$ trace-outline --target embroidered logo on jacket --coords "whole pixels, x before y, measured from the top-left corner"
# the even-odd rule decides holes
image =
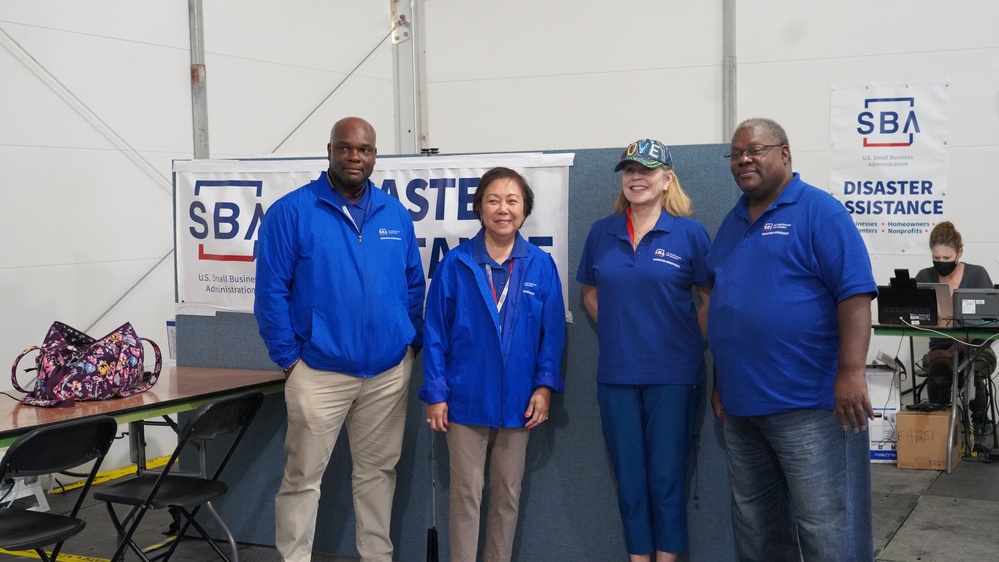
[[[524,287],[522,291],[523,293],[531,295],[535,295],[535,291],[538,285],[533,282],[525,281],[523,284]]]
[[[399,230],[391,229],[379,228],[378,232],[380,239],[385,240],[401,240],[400,232]]]

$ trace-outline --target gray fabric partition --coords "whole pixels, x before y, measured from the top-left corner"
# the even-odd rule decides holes
[[[581,306],[579,284],[574,281],[580,253],[591,223],[610,213],[621,180],[612,170],[620,155],[620,148],[576,150],[569,180],[569,271],[560,272],[569,289],[569,307],[575,321],[568,328],[564,369],[567,391],[553,400],[551,420],[532,433],[514,557],[521,561],[609,561],[627,558],[617,509],[614,482],[602,439],[596,395],[597,344],[595,330]],[[272,546],[274,537],[273,496],[279,483],[284,460],[282,449],[286,421],[282,395],[270,395],[224,478],[231,490],[218,507],[239,541]],[[710,385],[706,382],[702,395],[704,405],[698,415],[698,432],[688,486],[691,551],[681,559],[718,561],[735,560],[729,517],[729,494],[720,428],[707,407]],[[424,405],[415,396],[423,375],[418,367],[411,382],[405,444],[399,467],[392,531],[397,561],[425,560],[427,528],[430,524],[430,430],[426,427]],[[178,365],[258,369],[276,368],[268,358],[251,314],[221,313],[214,317],[177,316]],[[723,155],[727,144],[672,147],[676,171],[683,187],[694,201],[694,216],[713,235],[738,195]],[[350,461],[344,432],[324,481],[315,549],[325,552],[354,555],[354,524],[350,494]],[[448,560],[448,479],[446,441],[435,435],[437,490],[437,525],[441,540],[441,560]]]

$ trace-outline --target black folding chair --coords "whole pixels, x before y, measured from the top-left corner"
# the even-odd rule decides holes
[[[0,463],[0,482],[11,483],[13,479],[61,472],[94,461],[78,497],[69,515],[12,508],[0,510],[0,547],[9,550],[34,550],[43,561],[55,561],[64,541],[82,531],[87,522],[76,517],[118,430],[116,420],[106,415],[56,423],[30,431],[11,445]],[[55,544],[51,555],[46,554],[42,547]]]
[[[263,393],[250,392],[206,403],[195,410],[178,434],[178,443],[170,459],[161,472],[146,472],[136,478],[113,485],[94,494],[95,499],[106,502],[108,511],[121,540],[111,560],[120,560],[127,546],[144,561],[169,560],[189,527],[193,527],[224,561],[238,562],[238,552],[232,535],[210,503],[227,493],[227,484],[218,480],[263,401]],[[168,550],[149,558],[132,538],[147,511],[169,509],[185,521]],[[229,538],[233,553],[232,560],[225,555],[195,518],[203,505],[208,507],[209,511]],[[235,434],[221,461],[210,477],[206,474],[204,442],[226,434]],[[202,473],[198,475],[181,474],[174,469],[179,456],[189,443],[200,448],[202,461]],[[132,506],[123,518],[119,518],[114,509],[114,503]]]

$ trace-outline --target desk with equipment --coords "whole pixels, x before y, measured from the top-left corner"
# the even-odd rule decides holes
[[[999,289],[956,289],[951,300],[937,297],[946,294],[947,287],[932,286],[937,284],[917,284],[909,278],[908,270],[896,270],[890,285],[879,287],[878,306],[878,324],[873,326],[874,334],[880,336],[901,336],[910,338],[910,366],[915,364],[913,341],[915,337],[939,337],[953,340],[959,352],[954,354],[953,367],[954,376],[951,391],[951,403],[948,436],[953,439],[956,429],[958,406],[962,407],[963,417],[967,420],[968,393],[964,389],[973,387],[973,365],[975,358],[999,336]],[[951,472],[952,450],[947,446],[947,473]],[[912,386],[915,402],[919,403],[919,394],[913,377]],[[974,340],[984,340],[981,344]]]

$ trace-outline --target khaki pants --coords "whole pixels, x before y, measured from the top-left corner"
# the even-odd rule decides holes
[[[400,365],[368,379],[327,371],[316,371],[300,360],[288,378],[285,389],[285,396],[288,412],[288,427],[285,445],[287,460],[281,485],[275,500],[276,522],[276,547],[284,562],[310,562],[312,554],[321,482],[342,425],[347,426],[353,466],[352,486],[356,525],[356,547],[364,562],[391,562],[393,547],[389,534],[397,464],[401,453],[409,380],[413,359],[412,351],[408,350]]]
[[[476,562],[480,515],[487,450],[489,450],[489,500],[484,557],[484,562],[510,562],[519,511],[519,504],[529,432],[522,428],[497,430],[481,426],[470,426],[451,423],[446,434],[450,458],[450,494],[449,527],[451,562]]]

